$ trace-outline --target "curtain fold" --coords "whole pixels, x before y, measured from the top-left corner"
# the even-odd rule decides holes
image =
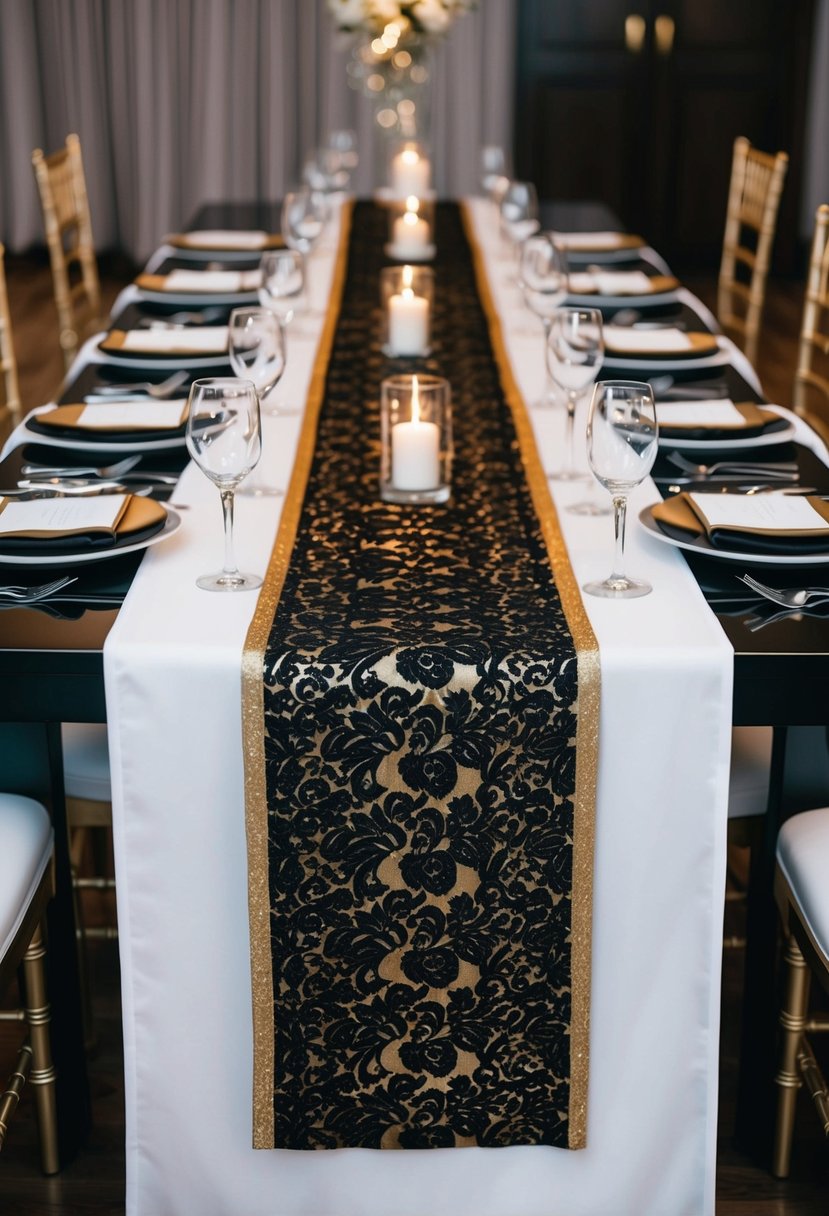
[[[43,224],[30,161],[34,146],[51,152],[62,145],[68,132],[77,131],[81,139],[97,250],[119,249],[141,262],[167,232],[179,230],[202,202],[220,199],[278,198],[299,179],[303,158],[332,128],[353,127],[359,134],[360,165],[353,186],[363,194],[379,183],[382,148],[370,103],[346,84],[347,52],[321,0],[0,0],[0,237],[13,252],[43,242]],[[516,0],[482,0],[477,10],[458,21],[434,54],[432,147],[436,187],[442,195],[461,195],[477,189],[479,147],[484,143],[511,144]]]

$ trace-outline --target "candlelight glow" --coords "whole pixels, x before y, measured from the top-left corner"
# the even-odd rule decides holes
[[[402,284],[405,289],[411,289],[413,284],[413,267],[410,265],[404,265],[402,269]]]

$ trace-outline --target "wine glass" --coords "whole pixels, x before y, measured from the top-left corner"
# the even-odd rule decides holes
[[[504,181],[508,183],[509,177],[507,158],[504,150],[501,146],[491,145],[486,145],[481,148],[480,157],[480,181],[484,194],[493,202],[497,202],[497,192]]]
[[[305,187],[297,191],[287,193],[284,197],[281,216],[281,230],[286,246],[300,255],[302,260],[309,306],[310,306],[311,291],[309,275],[309,259],[312,252],[322,234],[328,215],[328,206],[326,195],[321,191]]]
[[[329,132],[327,143],[329,148],[337,152],[340,158],[342,167],[350,174],[357,168],[359,161],[357,132],[352,129],[334,129]]]
[[[284,330],[280,319],[265,307],[246,307],[232,310],[229,320],[229,359],[234,372],[238,377],[253,382],[260,400],[260,412],[262,416],[276,417],[286,412],[275,403],[265,410],[264,402],[281,378],[285,368],[286,354]],[[255,471],[240,487],[239,494],[255,496],[280,496],[283,490],[262,479]]]
[[[505,246],[514,256],[524,240],[538,230],[538,205],[535,187],[531,182],[510,181],[500,196],[499,211],[501,231]]]
[[[545,373],[546,385],[543,395],[533,404],[533,408],[552,408],[557,402],[546,357],[546,350],[554,315],[566,298],[567,290],[566,258],[563,250],[555,244],[551,234],[543,233],[529,238],[522,244],[519,271],[519,280],[526,306],[542,321],[544,336]]]
[[[263,580],[258,575],[241,573],[236,563],[233,546],[234,497],[236,488],[258,463],[261,453],[261,435],[259,401],[252,381],[229,378],[195,379],[190,389],[186,430],[186,447],[198,466],[218,487],[222,503],[225,544],[224,566],[220,572],[201,576],[196,581],[200,588],[213,591],[232,592],[252,589],[260,586]]]
[[[590,466],[596,478],[611,494],[614,512],[615,552],[612,571],[606,580],[585,583],[584,589],[588,594],[606,598],[629,598],[645,596],[653,589],[647,582],[630,578],[624,572],[624,538],[628,495],[649,473],[657,453],[658,427],[652,385],[645,383],[618,381],[604,381],[595,386],[587,422],[587,452]]]
[[[260,399],[260,408],[281,378],[285,368],[286,354],[284,331],[279,317],[267,307],[247,307],[234,309],[230,314],[228,348],[230,364],[236,376],[253,382]],[[281,412],[276,405],[262,412],[276,416]]]
[[[595,380],[601,365],[604,349],[601,313],[596,309],[559,308],[553,316],[546,345],[548,368],[553,380],[566,394],[567,416],[566,421],[565,460],[563,466],[547,475],[553,479],[565,481],[582,480],[587,475],[575,468],[574,453],[574,420],[578,400]]]
[[[260,304],[276,315],[285,326],[289,325],[300,311],[305,284],[303,261],[301,255],[292,249],[265,252],[260,261],[261,283],[258,293]]]

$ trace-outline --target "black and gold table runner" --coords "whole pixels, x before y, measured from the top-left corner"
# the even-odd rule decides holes
[[[298,1149],[545,1145],[580,1147],[585,1144],[593,843],[599,688],[598,654],[563,543],[522,402],[513,383],[478,257],[457,205],[437,206],[433,353],[425,360],[387,360],[380,351],[378,285],[387,220],[381,209],[362,202],[346,215],[330,308],[317,358],[297,459],[270,566],[246,645],[243,694],[254,1018],[254,1146]],[[445,506],[405,507],[379,501],[379,389],[383,377],[401,370],[436,372],[452,382],[455,455],[452,499]]]

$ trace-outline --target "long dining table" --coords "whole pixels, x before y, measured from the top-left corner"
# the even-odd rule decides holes
[[[662,496],[649,478],[632,495],[627,544],[628,567],[653,583],[653,595],[626,603],[583,598],[601,655],[586,1147],[573,1151],[541,1145],[380,1153],[354,1148],[315,1153],[251,1148],[252,1031],[241,687],[242,654],[256,595],[210,595],[196,588],[195,577],[219,563],[220,521],[216,490],[181,451],[154,455],[153,465],[182,472],[170,499],[182,522],[175,536],[144,553],[97,564],[83,579],[93,605],[78,615],[9,609],[0,658],[0,681],[22,699],[4,699],[6,722],[49,723],[53,764],[60,751],[53,723],[63,720],[107,721],[110,740],[125,1052],[128,1210],[132,1215],[246,1212],[253,1216],[334,1216],[473,1212],[501,1216],[714,1213],[719,987],[731,722],[778,725],[822,721],[828,631],[824,618],[779,622],[753,633],[757,602],[733,603],[722,562],[683,554],[654,540],[635,518]],[[495,331],[523,401],[534,401],[544,387],[541,329],[525,312],[486,203],[470,200],[466,220],[493,304]],[[235,528],[241,567],[266,572],[303,429],[302,413],[263,418],[263,473],[284,496],[238,496]],[[313,258],[313,309],[293,336],[279,397],[301,406],[308,396],[333,276],[347,258],[346,230],[337,211],[325,245]],[[577,583],[608,573],[613,545],[610,519],[569,514],[566,505],[585,493],[585,484],[549,483],[549,491]],[[92,341],[68,376],[60,399],[70,401],[116,373]],[[563,441],[563,410],[527,412],[542,467],[551,467]],[[794,450],[810,485],[829,486],[821,442],[797,419]],[[723,342],[728,357],[716,369],[739,399],[763,399],[755,374],[736,350]],[[476,419],[466,386],[454,384],[458,446]],[[0,466],[11,477],[38,439],[18,432]],[[713,320],[691,295],[679,291],[672,303],[707,329]],[[436,332],[430,364],[452,379],[454,364]],[[121,318],[143,302],[132,288],[118,304]],[[376,399],[379,383],[366,382],[366,398]]]

